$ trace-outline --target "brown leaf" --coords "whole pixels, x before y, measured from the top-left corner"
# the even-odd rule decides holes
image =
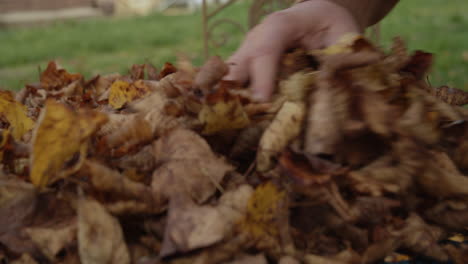
[[[108,193],[114,196],[120,200],[133,200],[145,205],[143,208],[149,213],[156,213],[165,210],[165,204],[161,197],[161,194],[152,192],[151,188],[141,183],[132,181],[117,171],[109,168],[104,165],[97,163],[98,162],[87,161],[84,166],[83,172],[91,177],[91,184],[97,191]],[[113,205],[113,207],[120,206],[119,210],[123,210],[121,205]]]
[[[245,184],[234,190],[224,193],[216,206],[198,206],[188,197],[184,197],[183,194],[174,196],[171,200],[169,207],[169,211],[168,224],[165,231],[163,246],[159,255],[165,257],[173,254],[177,252],[182,253],[190,251],[199,248],[209,246],[220,241],[232,233],[235,225],[244,215],[247,209],[247,204],[253,192],[253,188]]]
[[[145,72],[146,64],[133,64],[130,70],[130,78],[135,81],[137,80],[141,80],[145,79]]]
[[[66,86],[75,81],[84,78],[79,74],[70,74],[65,70],[59,68],[55,61],[51,61],[48,65],[46,70],[41,73],[40,80],[42,88],[49,91],[54,90],[58,90]]]
[[[316,157],[313,157],[313,163],[310,163],[308,159],[302,155],[295,153],[291,151],[284,151],[279,160],[279,164],[282,170],[290,177],[296,182],[302,185],[307,186],[311,186],[317,184],[324,184],[330,181],[333,176],[341,174],[345,172],[345,170],[339,166],[330,162],[327,162]]]
[[[404,72],[408,72],[414,75],[416,79],[420,79],[424,78],[427,73],[432,65],[433,57],[431,53],[429,53],[421,51],[416,51],[412,56],[410,60],[401,70]]]
[[[10,263],[12,264],[35,264],[39,263],[37,262],[28,254],[23,254],[20,258],[15,260]]]
[[[265,264],[269,263],[263,254],[252,256],[254,255],[243,255],[238,257],[234,260],[232,261],[222,263],[224,264]]]
[[[166,62],[163,67],[159,74],[159,79],[161,79],[165,77],[178,71],[176,67],[173,64]]]
[[[440,226],[454,231],[455,232],[461,232],[465,229],[468,222],[468,203],[461,201],[442,201],[437,204],[432,208],[426,211],[424,215],[428,220],[435,223]]]
[[[76,239],[76,233],[77,229],[76,225],[76,221],[73,221],[62,227],[58,226],[54,227],[34,227],[26,228],[25,231],[29,236],[34,243],[48,259],[52,262],[56,260],[57,256],[62,250],[67,248],[71,246],[75,243]]]
[[[81,263],[86,264],[119,263],[126,264],[130,264],[130,256],[122,233],[122,229],[117,219],[110,215],[97,201],[85,198],[80,198],[77,205],[78,219],[78,244]]]
[[[226,173],[233,170],[233,167],[212,152],[205,140],[190,130],[177,129],[164,136],[154,143],[154,155],[156,159],[156,163],[160,164],[153,174],[152,188],[154,192],[159,193],[168,198],[174,195],[180,195],[180,192],[189,194],[196,202],[201,203],[205,201],[215,193],[216,189],[220,189],[220,183]]]
[[[214,56],[207,61],[201,68],[197,74],[194,81],[194,86],[199,89],[204,93],[202,94],[208,94],[213,91],[215,84],[219,82],[229,71],[229,67],[224,63],[220,57]]]
[[[468,92],[459,89],[453,88],[446,86],[441,86],[436,88],[431,91],[437,98],[451,105],[459,105],[459,106],[463,105],[468,104]]]
[[[436,197],[442,198],[445,197],[468,197],[468,177],[460,173],[453,162],[446,153],[434,151],[430,153],[424,172],[418,174],[417,180],[424,190],[426,192]]]
[[[348,92],[341,89],[341,87],[330,87],[328,81],[322,80],[318,86],[317,90],[311,94],[310,100],[312,103],[309,107],[308,111],[306,132],[305,133],[305,151],[310,154],[331,154],[335,153],[335,148],[342,137],[342,129],[345,120],[349,119],[349,105],[350,101]]]
[[[230,157],[235,158],[241,157],[247,153],[256,151],[259,142],[265,130],[271,123],[267,120],[254,124],[240,131],[230,151]]]
[[[2,180],[0,183],[0,243],[13,252],[21,254],[26,253],[33,254],[37,253],[36,249],[32,243],[28,239],[27,235],[20,231],[21,229],[31,223],[37,204],[37,194],[34,188],[31,184],[24,183],[18,180],[6,181]]]

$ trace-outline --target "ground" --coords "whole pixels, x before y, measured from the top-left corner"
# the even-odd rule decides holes
[[[197,65],[203,61],[202,46],[201,17],[199,13],[173,16],[154,14],[146,17],[126,18],[99,18],[82,21],[59,23],[53,25],[18,29],[0,29],[0,87],[18,90],[26,83],[37,81],[38,72],[46,66],[47,61],[56,59],[59,63],[72,71],[83,73],[88,77],[98,73],[125,72],[134,63],[151,62],[157,66],[167,61],[174,61],[178,53],[184,53],[192,58]],[[404,0],[385,20],[382,25],[382,45],[387,47],[394,36],[403,36],[411,49],[422,49],[436,54],[436,62],[429,80],[434,85],[446,84],[468,90],[468,35],[465,31],[468,27],[468,0],[451,0],[450,2],[437,0]],[[230,35],[235,41],[216,49],[214,53],[226,57],[236,49],[244,34],[230,27]],[[246,22],[248,4],[244,2],[231,7],[219,15]]]

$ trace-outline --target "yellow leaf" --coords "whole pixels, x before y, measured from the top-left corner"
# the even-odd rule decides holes
[[[312,51],[313,56],[314,55],[334,55],[344,53],[350,53],[354,50],[353,49],[352,45],[354,44],[356,40],[363,38],[362,36],[358,34],[349,33],[344,35],[336,42],[336,43],[326,48],[325,49]]]
[[[278,226],[276,221],[281,210],[284,206],[286,195],[283,191],[280,191],[273,183],[269,182],[268,183],[258,186],[248,203],[246,216],[240,223],[240,228],[255,238],[259,238],[269,234],[274,236],[278,234]]]
[[[129,83],[121,80],[116,80],[112,85],[110,89],[109,98],[109,103],[114,109],[118,109],[122,108],[125,104],[133,101],[136,99],[140,98],[144,95],[150,92],[150,87],[145,84],[143,80],[139,80],[133,83]]]
[[[204,104],[198,116],[199,120],[204,124],[204,129],[201,134],[207,135],[211,135],[223,131],[233,130],[238,129],[245,128],[250,122],[249,118],[239,100],[237,98],[230,100],[222,100],[212,105]]]
[[[274,158],[295,138],[301,133],[302,125],[306,113],[305,104],[301,102],[292,102],[286,101],[272,122],[263,134],[260,140],[259,149],[257,153],[257,171],[265,172],[273,168],[274,164]]]
[[[34,121],[27,116],[27,108],[23,105],[15,100],[12,93],[8,91],[0,91],[0,115],[4,117],[9,124],[9,129],[12,135],[15,140],[20,140],[25,133],[32,129],[34,125]]]
[[[30,178],[32,183],[38,187],[44,187],[55,180],[66,176],[72,173],[78,169],[85,158],[89,138],[97,129],[102,124],[107,121],[107,116],[96,112],[86,111],[75,112],[64,105],[53,100],[48,100],[44,109],[39,118],[38,125],[34,133],[32,141],[31,171]],[[70,168],[64,168],[67,162],[74,160],[78,156],[78,161],[74,162],[75,165]]]
[[[317,77],[317,72],[311,72],[309,73],[301,71],[296,73],[292,75],[287,79],[280,82],[279,87],[279,93],[284,96],[285,96],[288,101],[302,102],[306,100],[308,92],[313,88],[313,85]]]

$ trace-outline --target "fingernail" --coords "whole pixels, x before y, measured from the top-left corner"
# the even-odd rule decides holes
[[[269,96],[263,93],[259,92],[254,92],[252,95],[252,99],[255,101],[260,102],[264,102],[268,100],[269,98]]]

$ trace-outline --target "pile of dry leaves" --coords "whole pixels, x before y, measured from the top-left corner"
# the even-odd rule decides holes
[[[294,51],[285,56],[278,79],[278,89],[271,103],[257,103],[250,100],[248,90],[232,82],[220,81],[229,69],[219,58],[214,58],[198,69],[185,62],[176,67],[167,63],[160,72],[150,65],[135,65],[128,76],[112,75],[98,76],[86,82],[80,74],[70,74],[52,62],[41,75],[40,83],[27,86],[16,94],[8,91],[0,91],[0,156],[2,167],[0,177],[0,262],[20,264],[41,263],[126,264],[175,263],[236,263],[259,264],[265,263],[356,264],[375,263],[399,252],[462,264],[468,263],[468,249],[465,244],[441,243],[454,235],[466,233],[468,224],[468,162],[468,110],[459,106],[468,102],[468,94],[448,87],[432,88],[424,80],[432,59],[430,54],[418,52],[410,56],[398,38],[388,55],[360,37],[349,39],[327,49],[308,53]]]

